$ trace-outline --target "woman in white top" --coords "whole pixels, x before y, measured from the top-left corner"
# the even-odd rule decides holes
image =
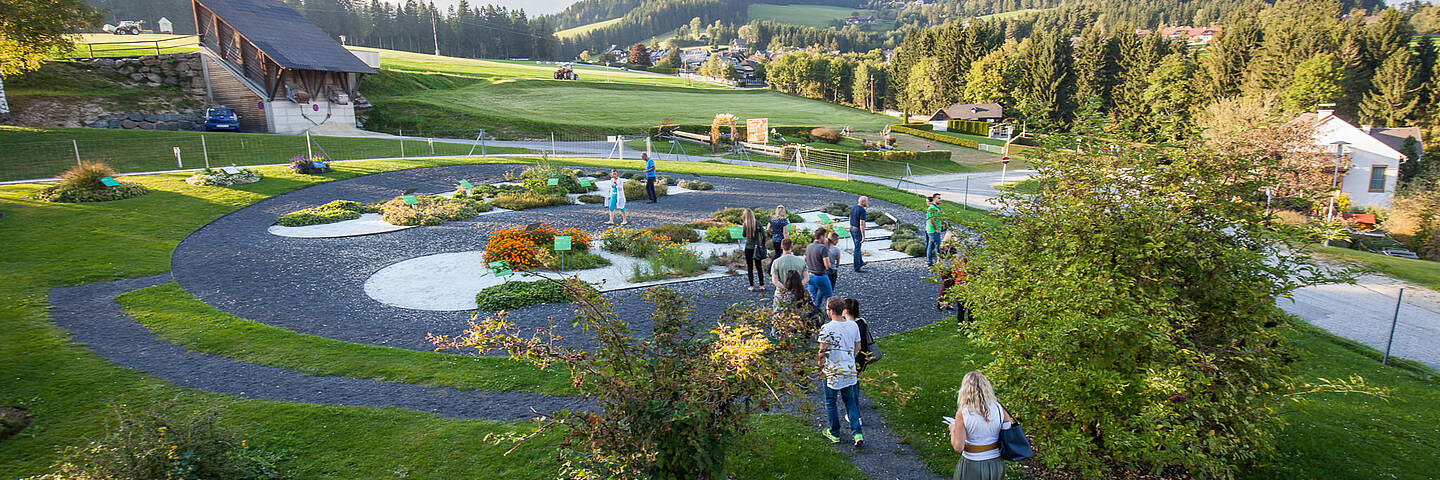
[[[1009,427],[1012,419],[997,402],[991,384],[983,374],[977,371],[971,371],[964,376],[957,397],[957,410],[954,421],[950,426],[951,447],[963,454],[953,473],[953,480],[1002,480],[1004,476],[1004,460],[1000,458],[999,437],[1001,429]]]

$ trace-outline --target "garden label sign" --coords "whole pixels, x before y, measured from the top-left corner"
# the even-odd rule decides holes
[[[558,178],[549,178],[547,181],[547,185],[550,186],[558,186],[559,180]]]
[[[850,238],[850,234],[847,228],[842,226],[838,226],[833,227],[835,232],[839,238]]]
[[[111,187],[117,187],[119,184],[119,182],[109,176],[103,176],[99,180],[104,186]]]
[[[568,251],[572,249],[572,236],[556,236],[554,239],[555,251]]]
[[[327,167],[326,163],[322,161],[317,160],[312,162],[312,163],[315,167],[323,169]]]
[[[830,223],[832,220],[830,216],[824,213],[820,213],[819,212],[818,217],[821,223]]]
[[[743,238],[743,229],[740,227],[730,227],[729,230],[730,237],[733,239],[739,239]]]
[[[467,189],[467,190],[471,189],[475,186],[465,179],[463,179],[459,181],[459,185],[463,188]]]
[[[590,179],[586,178],[582,178],[578,180],[578,181],[580,185],[587,188],[591,186],[593,183]]]
[[[418,205],[418,198],[414,195],[405,195],[401,197],[407,205]]]
[[[236,175],[241,173],[238,168],[232,166],[230,167],[222,167],[222,171],[228,174],[232,175]]]
[[[498,261],[487,264],[493,276],[498,277],[504,277],[512,275],[512,271],[504,261]]]

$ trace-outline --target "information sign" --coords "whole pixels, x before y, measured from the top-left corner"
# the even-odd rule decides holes
[[[839,238],[850,238],[850,234],[847,227],[837,225],[833,227],[836,233]]]
[[[466,190],[474,188],[474,185],[466,179],[463,179],[459,181],[459,185],[463,188],[468,189]]]
[[[488,264],[490,270],[493,276],[498,277],[503,277],[511,275],[513,273],[506,263],[503,261],[496,261]]]
[[[743,227],[730,227],[729,232],[732,239],[739,239],[743,238]]]
[[[407,205],[418,205],[418,198],[414,195],[405,195],[401,197]]]
[[[554,239],[555,251],[568,251],[572,249],[572,237],[568,236],[555,236]]]
[[[768,118],[752,118],[746,120],[747,124],[747,141],[753,143],[759,143],[763,144],[768,143],[769,130],[768,123]]]
[[[549,178],[547,181],[547,185],[550,186],[558,186],[559,180],[558,178]]]
[[[236,175],[241,173],[238,168],[231,166],[233,167],[222,167],[222,171],[228,174],[232,175]]]
[[[119,182],[109,176],[100,177],[99,181],[105,186],[110,187],[115,187],[119,185]]]
[[[313,161],[312,163],[316,168],[325,169],[323,168],[328,168],[326,163],[322,161]]]
[[[589,178],[581,178],[577,180],[579,184],[584,187],[589,187],[594,184],[593,183]]]

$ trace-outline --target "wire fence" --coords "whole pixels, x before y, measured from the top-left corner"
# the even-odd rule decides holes
[[[116,35],[117,41],[97,42],[77,42],[76,47],[68,56],[76,58],[125,57],[189,52],[198,51],[198,37],[191,35],[179,35],[128,41],[120,40],[127,37],[121,35]],[[156,35],[146,35],[151,38]]]

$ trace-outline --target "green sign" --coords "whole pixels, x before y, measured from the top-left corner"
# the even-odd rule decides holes
[[[569,236],[555,236],[554,239],[555,251],[568,251],[572,249],[572,238]]]
[[[819,212],[818,217],[821,223],[828,223],[832,221],[830,216],[824,213],[820,213]]]
[[[415,205],[419,203],[418,198],[414,195],[405,195],[401,197],[407,205]]]
[[[835,226],[834,230],[839,238],[850,238],[850,234],[847,228],[840,226]]]
[[[110,187],[114,187],[119,186],[119,182],[108,176],[100,177],[99,181],[105,186]]]
[[[547,181],[547,185],[552,186],[558,186],[559,180],[558,178],[549,178]]]
[[[503,277],[512,275],[512,271],[504,261],[496,261],[488,264],[493,276],[498,277]]]
[[[578,181],[579,184],[584,187],[590,187],[593,183],[590,179],[586,178],[580,178]]]
[[[475,186],[468,181],[469,180],[463,179],[459,181],[459,185],[464,188],[468,190],[469,189],[471,189]]]
[[[730,227],[729,232],[732,239],[739,239],[743,238],[743,227]]]

